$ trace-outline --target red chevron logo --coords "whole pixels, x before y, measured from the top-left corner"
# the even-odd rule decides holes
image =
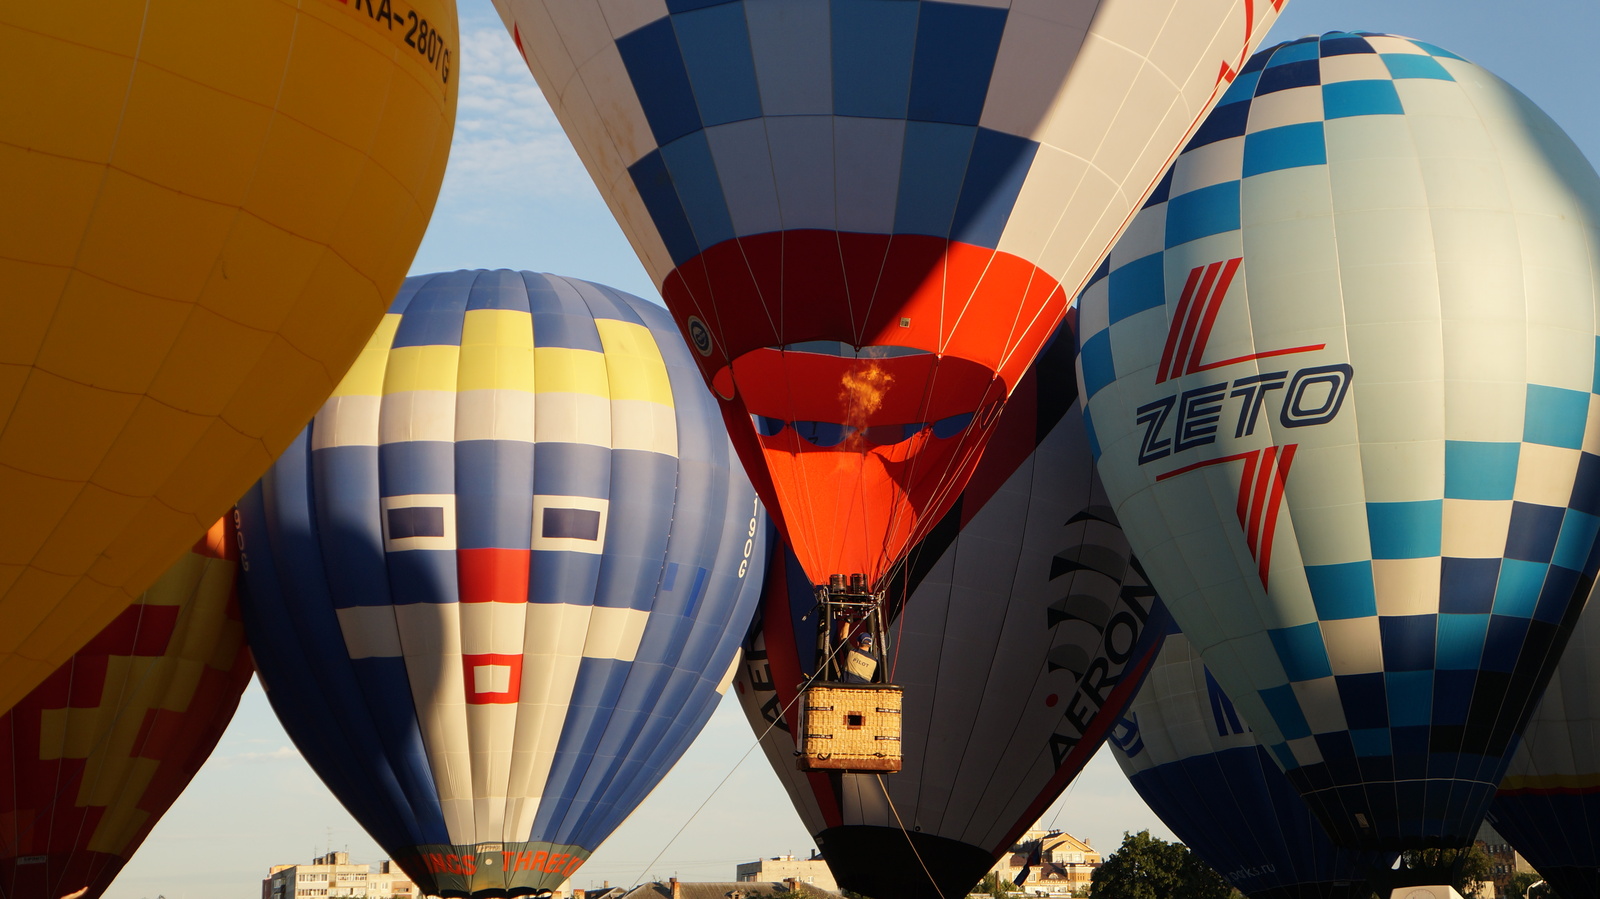
[[[1248,548],[1257,562],[1259,574],[1263,587],[1267,586],[1275,530],[1290,467],[1298,445],[1290,444],[1281,447],[1273,446],[1199,462],[1159,475],[1156,480],[1160,481],[1204,467],[1239,461],[1244,462],[1238,495],[1236,512],[1245,533]]]
[[[1241,257],[1195,267],[1189,273],[1175,314],[1171,321],[1156,379],[1157,384],[1177,377],[1252,360],[1320,350],[1324,348],[1325,344],[1302,346],[1245,355],[1209,363],[1201,362],[1218,313],[1241,263]]]

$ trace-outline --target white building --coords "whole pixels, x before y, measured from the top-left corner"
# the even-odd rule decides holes
[[[416,886],[400,868],[389,861],[381,861],[375,874],[370,865],[350,863],[346,852],[331,852],[315,859],[308,865],[280,865],[272,867],[262,885],[262,899],[420,899]]]
[[[792,854],[778,857],[759,859],[753,862],[739,864],[736,869],[736,881],[741,882],[755,882],[780,883],[789,879],[837,893],[838,887],[830,870],[822,858],[815,856],[809,859],[796,859]]]

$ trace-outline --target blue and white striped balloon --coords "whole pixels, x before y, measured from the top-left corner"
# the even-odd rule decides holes
[[[517,895],[560,886],[650,791],[698,733],[730,681],[736,654],[760,593],[768,530],[762,510],[731,449],[721,418],[664,309],[597,284],[526,272],[478,271],[412,277],[357,363],[307,429],[238,507],[246,563],[244,611],[252,648],[275,709],[295,743],[348,809],[430,896]]]
[[[1569,139],[1526,97],[1479,67],[1432,45],[1386,35],[1333,33],[1280,45],[1255,55],[1081,298],[1080,367],[1100,470],[1135,550],[1183,631],[1337,841],[1352,847],[1393,849],[1469,843],[1593,582],[1600,511],[1600,404],[1596,404],[1600,276],[1600,179]]]

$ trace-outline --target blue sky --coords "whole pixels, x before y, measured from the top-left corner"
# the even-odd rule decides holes
[[[592,185],[487,0],[461,0],[463,90],[455,146],[435,217],[411,270],[415,273],[478,267],[532,269],[595,280],[653,299],[657,293]],[[293,749],[255,684],[214,756],[107,893],[110,899],[254,898],[269,865],[306,862],[313,853],[348,848],[357,861],[376,861],[383,854],[333,799]],[[807,852],[813,846],[758,749],[741,713],[730,697],[677,768],[579,873],[577,885],[630,883],[656,874],[697,880],[732,879],[734,864],[764,855]],[[1431,41],[1483,65],[1522,89],[1566,129],[1591,160],[1600,160],[1600,52],[1600,4],[1592,0],[1291,0],[1268,42],[1332,30],[1387,31]],[[1170,838],[1103,751],[1045,819],[1089,839],[1100,849],[1114,849],[1124,831],[1146,828]],[[704,809],[669,847],[667,842],[710,795]]]

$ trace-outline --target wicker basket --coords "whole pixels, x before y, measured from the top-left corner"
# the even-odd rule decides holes
[[[816,683],[807,690],[804,698],[803,729],[804,736],[798,766],[802,771],[832,771],[870,773],[889,773],[901,770],[901,750],[902,694],[899,686],[876,684],[871,685]]]

